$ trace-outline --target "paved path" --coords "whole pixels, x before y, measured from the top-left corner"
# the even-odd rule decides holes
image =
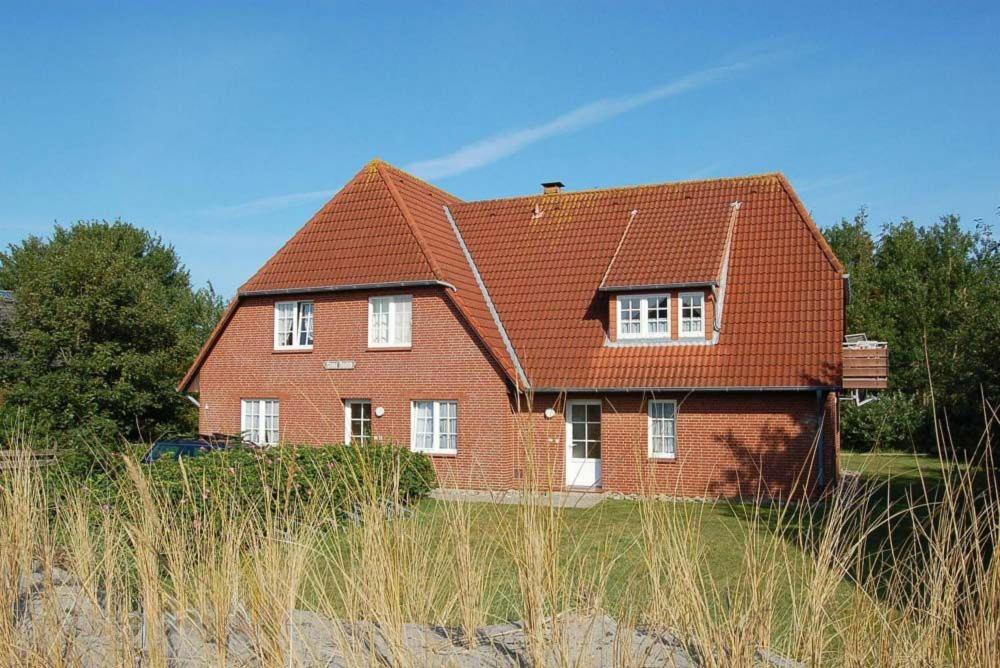
[[[475,503],[520,504],[525,498],[525,493],[520,491],[481,491],[450,489],[437,489],[430,493],[431,498],[448,501],[462,501]],[[539,503],[560,508],[572,508],[585,509],[594,507],[604,499],[604,495],[598,492],[587,492],[567,491],[569,492],[529,493],[531,498]]]

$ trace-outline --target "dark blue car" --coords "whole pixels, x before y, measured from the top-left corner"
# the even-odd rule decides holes
[[[221,434],[212,434],[210,435],[200,435],[196,437],[165,439],[156,442],[142,460],[145,464],[152,463],[165,456],[177,459],[184,457],[195,457],[207,452],[241,445],[243,441],[240,437]]]
[[[144,463],[152,463],[165,456],[177,459],[184,457],[194,457],[220,447],[200,438],[192,438],[188,439],[172,439],[157,441],[143,458]]]

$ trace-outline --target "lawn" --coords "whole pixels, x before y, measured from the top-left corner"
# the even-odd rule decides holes
[[[730,595],[747,584],[749,548],[757,549],[782,565],[774,571],[778,577],[774,624],[779,638],[791,627],[798,602],[804,599],[812,574],[809,570],[827,509],[802,507],[783,517],[779,508],[732,502],[699,502],[657,501],[664,531],[688,526],[697,546],[692,557],[698,560],[699,585],[711,591],[708,597],[724,616],[733,614],[732,606],[741,604]],[[607,500],[589,509],[566,508],[547,515],[551,525],[563,578],[573,580],[566,598],[570,607],[595,603],[614,614],[628,614],[647,609],[650,593],[648,545],[649,526],[643,527],[641,501]],[[489,622],[523,619],[517,565],[523,542],[515,529],[524,517],[516,505],[464,504],[468,520],[468,541],[484,565],[482,588]],[[944,475],[938,459],[902,453],[843,453],[842,469],[858,472],[874,485],[871,503],[885,507],[887,487],[893,504],[927,485],[934,490]],[[444,590],[460,585],[449,578],[451,553],[448,547],[456,522],[453,501],[426,500],[417,505],[409,521],[423,542],[443,546],[440,553],[443,562],[429,576],[446,582],[426,585]],[[841,578],[832,597],[832,608],[842,611],[851,604],[854,585]],[[427,614],[435,623],[455,623],[456,610],[427,610]],[[871,539],[873,552],[878,550],[885,532],[877,532]]]
[[[639,503],[627,500],[607,500],[589,509],[562,509],[555,521],[558,528],[560,553],[567,567],[588,571],[592,577],[591,586],[603,586],[607,608],[618,611],[641,605],[647,581]],[[723,584],[740,571],[743,558],[742,544],[749,527],[729,505],[671,502],[667,512],[678,516],[678,520],[696,522],[706,556],[707,575]],[[516,619],[519,613],[514,604],[517,587],[513,559],[509,552],[516,543],[504,527],[511,527],[519,521],[518,508],[508,505],[477,504],[471,508],[473,520],[472,540],[486,551],[491,547],[498,551],[498,558],[492,559],[490,576],[498,595],[492,607],[497,619]],[[437,540],[448,526],[447,502],[430,500],[421,503],[415,520],[425,525],[430,540]]]
[[[857,472],[870,479],[886,480],[904,478],[916,480],[923,478],[929,481],[939,481],[943,479],[943,463],[936,457],[920,454],[900,452],[873,452],[863,453],[844,451],[841,455],[841,470],[847,472]]]
[[[658,597],[651,586],[648,550],[649,526],[644,529],[639,501],[606,500],[592,508],[543,511],[552,528],[542,530],[542,537],[555,536],[559,585],[546,590],[550,611],[600,609],[620,619],[647,620],[654,599],[702,600],[719,620],[736,619],[749,582],[756,578],[761,588],[774,587],[774,595],[770,598],[774,638],[785,638],[793,623],[794,600],[803,598],[808,560],[804,549],[783,535],[766,529],[770,519],[764,514],[757,523],[744,519],[755,511],[747,504],[660,501],[659,527],[663,534],[686,535],[683,548],[661,548],[661,559],[689,559],[694,566],[685,581],[702,591],[702,596],[675,590],[670,575]],[[517,529],[524,519],[516,506],[495,504],[464,504],[469,518],[467,541],[483,568],[477,596],[481,603],[481,623],[499,623],[525,619],[524,573],[518,573],[518,562],[524,560],[525,533]],[[401,587],[419,587],[427,592],[407,597],[405,617],[414,621],[452,626],[461,624],[457,588],[469,586],[464,575],[455,572],[454,501],[421,501],[407,522],[413,531],[401,531],[432,547],[430,555],[419,547],[402,549],[397,560],[437,561],[437,568],[420,564],[402,578]],[[317,579],[311,582],[323,592],[306,593],[305,598],[325,597],[319,607],[348,617],[356,608],[341,600],[337,589],[346,577],[385,577],[356,563],[380,560],[360,548],[351,557],[324,555],[318,561]],[[767,577],[746,563],[750,537],[759,539],[751,543],[774,564],[772,582],[759,582]],[[340,552],[351,539],[351,530],[332,539],[323,549]],[[850,598],[850,586],[839,585],[834,608],[847,604]],[[548,555],[539,559],[539,570],[548,572],[552,559]]]

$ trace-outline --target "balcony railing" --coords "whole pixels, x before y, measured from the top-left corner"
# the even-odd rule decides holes
[[[842,384],[844,389],[853,390],[871,390],[886,389],[888,385],[888,356],[887,343],[879,341],[869,341],[864,333],[845,336],[842,355],[843,365]]]

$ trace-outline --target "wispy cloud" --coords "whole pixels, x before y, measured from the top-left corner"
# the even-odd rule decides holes
[[[518,152],[533,144],[554,136],[572,133],[606,121],[646,105],[682,94],[711,84],[763,61],[760,57],[751,61],[745,61],[695,72],[669,83],[657,86],[634,95],[614,98],[603,98],[576,108],[542,124],[494,135],[468,144],[447,155],[408,164],[405,169],[425,179],[433,179],[457,175],[495,162]],[[266,213],[299,204],[330,198],[336,190],[321,190],[266,197],[235,205],[215,207],[201,210],[202,215],[220,218],[239,218]]]
[[[319,190],[314,191],[295,193],[266,197],[234,205],[214,207],[201,210],[200,213],[207,216],[237,218],[261,214],[285,208],[291,206],[331,198],[337,190]]]
[[[586,104],[539,125],[494,135],[468,144],[449,154],[436,158],[410,163],[405,169],[423,178],[431,179],[457,175],[495,162],[518,152],[533,144],[554,136],[572,133],[611,119],[651,103],[673,97],[710,84],[736,72],[751,67],[750,61],[733,64],[704,70],[690,74],[672,82],[655,87],[634,95],[614,98],[605,98]]]

